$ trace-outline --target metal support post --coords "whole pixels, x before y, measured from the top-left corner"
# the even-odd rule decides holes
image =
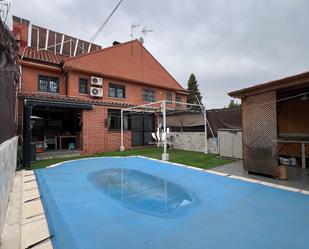
[[[124,142],[124,120],[123,113],[123,109],[121,109],[121,142],[120,151],[125,151]]]
[[[163,123],[163,136],[164,140],[163,143],[164,151],[162,155],[162,160],[167,161],[169,160],[169,154],[167,152],[167,135],[166,118],[166,101],[164,101],[166,100],[162,101],[162,107]]]

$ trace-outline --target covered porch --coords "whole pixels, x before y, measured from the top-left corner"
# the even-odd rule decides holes
[[[82,111],[85,109],[92,109],[92,105],[83,103],[68,101],[61,101],[34,99],[24,99],[24,115],[23,134],[24,146],[23,150],[25,167],[29,166],[31,161],[38,159],[47,159],[70,156],[79,156],[83,146],[82,135]]]

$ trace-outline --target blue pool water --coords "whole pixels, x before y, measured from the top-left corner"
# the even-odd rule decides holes
[[[65,249],[69,248],[80,249],[137,249],[141,248],[154,249],[172,248],[177,249],[220,249],[224,248],[243,249],[266,249],[275,248],[288,249],[292,248],[307,249],[309,244],[309,196],[301,194],[228,178],[156,161],[140,158],[133,157],[129,158],[98,158],[67,162],[57,167],[37,170],[36,174],[44,208],[46,212],[49,228],[53,235],[52,242],[55,249]]]

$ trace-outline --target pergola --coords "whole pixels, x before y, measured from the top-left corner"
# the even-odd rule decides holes
[[[204,117],[204,127],[205,125],[204,132],[205,142],[204,153],[208,153],[207,140],[207,122],[206,109],[204,105],[200,104],[195,104],[173,101],[164,100],[132,107],[126,108],[121,110],[121,140],[120,151],[125,151],[124,142],[124,112],[152,113],[162,115],[163,127],[163,147],[162,160],[167,161],[169,160],[169,155],[167,152],[167,115],[177,113],[193,112],[198,110],[202,112]]]

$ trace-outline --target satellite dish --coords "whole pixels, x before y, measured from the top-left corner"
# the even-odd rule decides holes
[[[144,44],[144,40],[143,37],[140,37],[139,40],[140,43],[143,44]]]

